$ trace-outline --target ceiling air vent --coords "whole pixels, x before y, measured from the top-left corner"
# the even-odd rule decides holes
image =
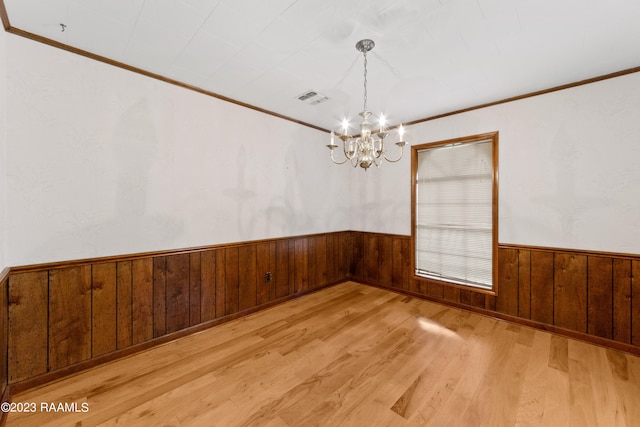
[[[297,96],[297,99],[306,103],[310,105],[315,105],[319,104],[328,100],[329,98],[313,90],[309,90]]]

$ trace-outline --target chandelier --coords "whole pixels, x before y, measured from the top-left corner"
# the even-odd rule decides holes
[[[385,149],[385,138],[389,135],[385,130],[385,117],[381,113],[379,117],[379,131],[374,133],[373,127],[369,120],[372,114],[367,109],[367,53],[373,49],[376,44],[372,40],[366,39],[359,41],[356,45],[356,49],[363,54],[364,60],[364,97],[363,110],[358,114],[362,119],[360,126],[360,136],[349,137],[349,121],[345,118],[343,122],[343,133],[338,136],[332,130],[331,135],[331,142],[327,146],[330,150],[330,157],[333,162],[337,164],[343,164],[349,160],[353,167],[360,166],[366,171],[372,164],[379,167],[383,160],[391,162],[397,162],[402,158],[403,152],[403,148],[407,143],[403,140],[404,130],[402,123],[398,129],[399,142],[394,143],[401,149],[398,157],[394,159],[387,157]],[[339,146],[334,142],[336,137],[342,140],[345,159],[341,161],[336,161],[334,157],[334,149]]]

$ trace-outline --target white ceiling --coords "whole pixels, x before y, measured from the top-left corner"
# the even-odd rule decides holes
[[[363,60],[355,45],[359,39],[372,38],[377,45],[368,55],[368,107],[374,114],[383,111],[392,124],[420,119],[640,66],[640,0],[633,0],[183,0],[3,0],[12,27],[273,112],[326,129],[337,129],[344,116],[354,119],[363,106]],[[313,107],[296,99],[297,95],[313,89],[330,99]]]

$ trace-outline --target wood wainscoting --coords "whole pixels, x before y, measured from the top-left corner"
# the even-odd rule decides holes
[[[190,249],[11,268],[7,279],[0,283],[8,289],[8,303],[2,305],[8,312],[8,327],[1,328],[8,333],[8,339],[7,381],[14,393],[108,361],[238,317],[329,285],[345,281],[349,274],[351,250],[350,232],[330,233]]]
[[[464,308],[633,353],[640,354],[640,256],[550,248],[504,245],[499,245],[499,283],[497,296],[491,295],[414,277],[410,269],[410,236],[357,232],[352,232],[353,256],[351,280],[386,288]]]
[[[0,339],[3,343],[0,360],[5,392],[15,393],[259,310],[308,292],[348,280],[385,288],[592,342],[640,355],[640,256],[506,245],[499,247],[499,287],[497,296],[415,278],[411,271],[411,244],[409,236],[350,231],[339,232],[142,254],[10,268],[0,275]],[[265,281],[266,272],[271,272],[271,281]]]
[[[8,308],[7,299],[8,293],[9,269],[7,268],[0,271],[0,402],[5,402],[9,400],[9,393],[8,380],[7,376],[8,372],[8,361],[7,357],[8,339]],[[0,415],[0,425],[3,425],[6,418],[6,413],[2,412]]]

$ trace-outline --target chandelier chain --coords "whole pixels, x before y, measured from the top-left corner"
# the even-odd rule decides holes
[[[364,100],[363,111],[367,111],[367,52],[365,51],[363,52],[364,60]]]

